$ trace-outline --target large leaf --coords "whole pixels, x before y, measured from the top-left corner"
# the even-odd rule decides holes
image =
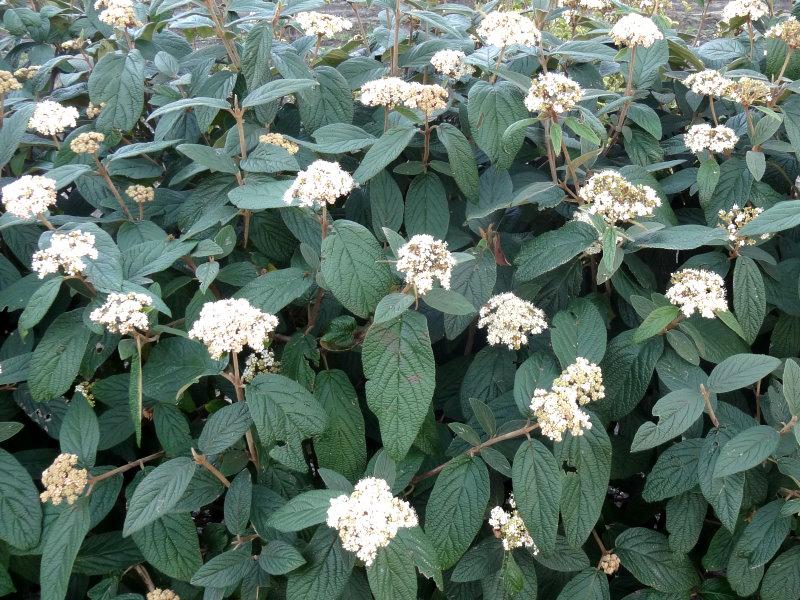
[[[686,555],[671,553],[666,536],[655,531],[643,528],[633,527],[616,537],[615,550],[625,568],[629,571],[642,583],[664,592],[675,592],[690,589],[699,583],[699,577]]]
[[[355,561],[355,554],[342,549],[336,530],[326,527],[318,527],[307,547],[306,559],[307,563],[304,567],[289,574],[287,579],[286,594],[287,600],[305,600],[312,598],[319,600],[337,600],[345,587],[353,569]]]
[[[436,132],[439,139],[447,150],[450,167],[457,185],[468,200],[472,202],[478,202],[478,170],[473,150],[463,133],[451,124],[442,123],[437,126]]]
[[[631,445],[632,452],[649,449],[659,445],[679,435],[685,431],[700,417],[704,409],[704,401],[699,392],[689,389],[683,389],[671,392],[657,401],[652,410],[653,416],[660,418],[658,423],[646,422],[638,429]]]
[[[591,225],[578,221],[570,221],[559,229],[546,232],[527,242],[523,245],[515,260],[517,268],[516,275],[519,279],[526,281],[553,270],[569,261],[588,248],[592,243],[597,241],[597,232]]]
[[[0,449],[0,539],[12,546],[24,550],[36,546],[39,540],[42,526],[42,512],[38,492],[29,474],[13,456],[4,450]]]
[[[205,346],[196,341],[180,337],[173,337],[162,340],[152,350],[143,370],[143,391],[146,396],[165,399],[172,401],[178,398],[184,390],[204,376],[215,375],[221,372],[225,365],[225,361],[211,359]]]
[[[759,464],[768,458],[777,448],[780,436],[776,430],[766,425],[756,425],[739,433],[722,446],[714,471],[715,479],[747,470]]]
[[[562,494],[562,473],[553,455],[546,447],[536,440],[529,440],[521,444],[514,458],[512,470],[512,477],[514,497],[519,511],[537,547],[543,552],[548,553],[554,551],[558,525],[559,507]]]
[[[90,336],[90,332],[83,323],[83,310],[79,310],[63,313],[56,317],[50,325],[34,351],[31,360],[29,371],[29,385],[34,400],[41,402],[51,400],[66,392],[72,385],[78,373]]]
[[[105,54],[95,65],[91,72],[88,82],[89,95],[92,103],[105,105],[96,122],[96,126],[101,129],[116,129],[128,132],[133,128],[142,112],[144,97],[144,81],[145,61],[138,49],[133,49],[126,53],[117,52]]]
[[[729,392],[753,384],[765,377],[779,366],[781,361],[776,358],[765,355],[755,354],[737,354],[727,358],[715,367],[709,377],[708,384],[712,391],[719,393]]]
[[[320,466],[331,469],[354,481],[363,473],[367,460],[364,417],[361,412],[356,392],[344,372],[336,370],[326,370],[317,374],[314,389],[315,395],[328,417],[328,425],[323,433],[314,442],[315,453]]]
[[[479,80],[470,87],[467,106],[471,132],[477,144],[495,164],[500,163],[501,168],[509,165],[520,148],[526,131],[522,128],[511,138],[504,140],[503,134],[510,125],[529,116],[528,112],[523,103],[523,95],[515,85],[506,81],[491,83]]]
[[[200,548],[197,531],[194,521],[189,513],[174,513],[165,515],[139,530],[133,534],[133,539],[146,561],[163,573],[170,577],[184,581],[189,581],[193,575],[202,564]]]
[[[49,523],[44,534],[40,570],[41,596],[42,600],[63,600],[67,594],[70,577],[75,559],[91,524],[90,519],[89,502],[85,499],[81,499],[73,505],[68,507],[54,520]]]
[[[380,138],[378,138],[366,154],[353,174],[353,178],[360,183],[364,183],[380,172],[402,153],[416,132],[414,128],[403,126],[389,128]]]

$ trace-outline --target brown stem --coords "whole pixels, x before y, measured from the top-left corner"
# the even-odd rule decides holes
[[[425,118],[424,133],[424,143],[422,159],[423,166],[423,170],[427,172],[427,168],[429,159],[430,145],[430,137],[431,129],[429,121],[429,116],[426,112]]]
[[[598,547],[603,555],[609,554],[610,552],[605,546],[601,538],[593,527],[592,534],[594,539],[598,546]]]
[[[44,214],[45,213],[40,213],[37,217],[47,229],[52,230],[56,229],[55,228],[52,223],[48,220]]]
[[[366,45],[368,38],[360,14],[356,5],[352,2],[348,2],[348,4],[354,12],[355,14],[361,37]]]
[[[319,316],[324,295],[324,291],[322,287],[318,287],[317,289],[315,301],[309,312],[308,319],[308,324],[304,334],[308,335],[313,329]]]
[[[560,185],[557,173],[556,163],[551,141],[550,132],[551,122],[549,118],[545,118],[543,122],[545,142],[549,167],[552,181],[556,185]]]
[[[778,76],[777,78],[777,82],[780,83],[789,64],[791,60],[794,50],[792,47],[788,47],[786,56]]]
[[[238,69],[240,65],[240,59],[235,45],[226,35],[220,18],[217,12],[214,0],[206,0],[205,2],[215,27],[216,33],[225,48],[232,65]]]
[[[385,106],[384,109],[384,133],[388,130],[390,122],[389,118],[390,112],[389,106]]]
[[[312,64],[316,62],[318,56],[322,41],[323,37],[322,34],[317,34],[317,38],[314,50],[312,57]]]
[[[3,124],[4,114],[5,109],[4,108],[4,102],[5,98],[4,94],[0,94],[0,126],[1,128]]]
[[[619,113],[617,124],[614,128],[613,133],[608,145],[603,153],[603,157],[608,153],[615,143],[618,138],[624,124],[631,102],[631,98],[633,90],[633,73],[636,55],[636,45],[630,48],[631,57],[628,66],[628,74],[625,91],[626,101]]]
[[[133,217],[123,199],[112,180],[106,168],[95,154],[94,159],[99,173],[124,213],[130,221],[134,221]]]
[[[704,23],[707,16],[708,10],[711,0],[705,0],[703,9],[698,27],[697,32],[692,45],[696,46],[698,43],[702,33],[704,27]]]
[[[109,471],[93,477],[89,480],[92,486],[104,480],[127,471],[137,466],[142,467],[146,463],[164,456],[165,452],[163,451],[159,451],[116,468]]]
[[[395,0],[396,2],[394,21],[394,30],[392,51],[391,58],[391,75],[395,77],[398,73],[399,53],[399,38],[401,15],[401,0]]]
[[[568,175],[572,178],[573,183],[576,192],[580,192],[580,186],[577,175],[577,171],[574,166],[562,135],[561,147],[564,157]]]
[[[505,50],[505,46],[501,48],[494,66],[494,71],[490,78],[490,83],[494,84],[496,82],[500,65],[504,56]]]
[[[749,57],[751,61],[753,60],[754,42],[754,33],[753,28],[752,21],[749,17],[747,21],[749,39],[750,43]]]
[[[239,369],[238,352],[231,352],[231,359],[233,372],[232,377],[228,379],[233,384],[238,403],[244,401],[243,387]],[[248,429],[245,435],[249,453],[252,461],[256,468],[257,473],[260,473],[260,464],[259,457],[253,434],[252,429]]]
[[[136,572],[140,577],[147,588],[148,592],[152,592],[156,589],[152,579],[146,569],[142,564],[138,564],[133,567]]]
[[[709,105],[713,121],[714,121],[715,126],[718,125],[718,120],[715,109],[714,97],[713,96],[709,96]]]
[[[794,415],[779,431],[779,435],[783,435],[791,431],[798,421],[798,416]]]
[[[196,463],[207,470],[219,480],[226,488],[230,488],[230,481],[212,464],[208,460],[205,455],[198,452],[193,448],[191,448],[191,453],[193,458]]]
[[[710,394],[708,390],[705,385],[701,384],[700,391],[704,401],[706,414],[708,415],[714,427],[718,428],[720,425],[719,421],[713,409],[710,398]]]

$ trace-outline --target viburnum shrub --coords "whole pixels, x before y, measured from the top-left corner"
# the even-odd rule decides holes
[[[723,10],[718,37],[700,45],[648,0],[634,6],[605,0],[570,0],[476,7],[401,0],[334,2],[348,18],[317,12],[322,2],[83,1],[33,1],[31,9],[3,4],[0,259],[0,305],[6,312],[0,367],[0,595],[47,600],[282,598],[290,600],[536,599],[569,600],[800,599],[800,423],[800,200],[796,200],[800,163],[800,23],[759,0],[733,0]]]

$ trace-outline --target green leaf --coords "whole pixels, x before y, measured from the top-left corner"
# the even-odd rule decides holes
[[[438,559],[434,547],[425,532],[419,527],[413,527],[411,528],[401,528],[396,539],[399,544],[410,550],[414,564],[416,565],[420,573],[425,577],[433,580],[439,590],[443,590],[444,588],[441,571],[438,564]]]
[[[711,198],[716,188],[720,178],[720,167],[714,158],[709,158],[703,162],[697,172],[697,182],[698,190],[701,202],[708,202]]]
[[[367,403],[378,419],[384,447],[391,457],[398,460],[405,456],[415,439],[429,410],[435,386],[435,364],[427,322],[424,316],[418,313],[407,311],[385,323],[373,323],[367,332],[362,347],[362,358],[364,374],[367,379],[366,388]]]
[[[776,358],[759,354],[737,354],[727,358],[715,367],[709,377],[708,385],[711,390],[717,393],[728,392],[754,384],[768,375],[780,365],[781,361]]]
[[[614,551],[619,557],[623,566],[629,571],[643,584],[664,592],[686,591],[699,584],[700,578],[686,555],[671,553],[666,536],[655,531],[638,527],[633,527],[625,531],[616,538]]]
[[[147,121],[151,120],[157,117],[177,111],[181,111],[188,108],[203,107],[213,108],[223,110],[231,110],[231,104],[224,100],[211,97],[194,97],[192,98],[186,98],[170,103],[158,108],[149,114]]]
[[[446,237],[450,220],[450,216],[445,189],[437,175],[431,171],[415,176],[411,183],[406,194],[405,213],[405,222],[406,232],[409,237],[418,234],[424,233],[429,234],[436,238],[442,239]]]
[[[392,293],[383,297],[378,304],[374,312],[373,322],[378,324],[387,322],[397,317],[405,311],[415,303],[415,297],[409,294],[399,293]]]
[[[327,527],[318,527],[307,547],[306,558],[307,564],[300,569],[292,572],[287,576],[286,596],[287,600],[307,600],[311,598],[318,600],[337,600],[340,596],[345,587],[353,569],[355,561],[355,555],[343,549],[338,539],[337,531]]]
[[[754,179],[754,180],[759,181],[761,180],[766,170],[766,159],[763,152],[750,150],[746,154],[746,163],[748,168]]]
[[[637,125],[643,129],[656,139],[660,140],[662,136],[662,127],[659,115],[650,107],[644,104],[635,103],[631,103],[628,112],[628,117]]]
[[[81,499],[73,505],[68,507],[53,521],[49,523],[44,535],[40,570],[41,596],[42,600],[63,600],[67,594],[70,576],[75,559],[91,524],[88,499]]]
[[[188,582],[192,576],[202,564],[202,559],[196,526],[189,512],[166,514],[133,534],[133,540],[147,562],[166,575],[179,580]]]
[[[344,372],[337,370],[326,370],[317,374],[314,388],[316,397],[328,417],[328,427],[314,442],[315,453],[320,467],[331,469],[354,481],[363,473],[367,462],[367,454],[364,418],[361,412],[357,394]]]
[[[463,296],[457,292],[450,289],[438,288],[432,288],[423,298],[424,302],[432,308],[445,314],[454,315],[472,315],[477,312],[476,308]]]
[[[123,535],[127,536],[134,533],[170,512],[173,506],[179,501],[189,485],[197,466],[191,458],[185,457],[179,457],[166,461],[147,474],[137,486],[130,499],[123,529]]]
[[[376,600],[417,600],[417,581],[411,549],[407,547],[395,538],[387,547],[379,549],[373,564],[366,568],[370,589]]]
[[[607,336],[605,323],[599,310],[594,303],[586,299],[578,298],[572,302],[566,310],[559,312],[553,317],[550,336],[554,353],[563,369],[575,362],[577,357],[583,357],[592,362],[599,363],[602,359],[606,351]]]
[[[771,427],[764,425],[757,425],[739,433],[722,446],[714,471],[714,477],[717,478],[747,470],[759,464],[768,458],[776,449],[780,440],[778,432]]]
[[[570,221],[557,230],[548,231],[525,243],[522,247],[514,262],[517,267],[516,277],[523,281],[527,281],[546,273],[566,263],[588,248],[592,243],[597,241],[597,232],[591,225],[577,221]]]
[[[242,108],[249,108],[262,105],[292,94],[302,91],[308,90],[319,85],[314,79],[278,79],[266,83],[251,91],[242,102]]]
[[[765,575],[761,587],[760,596],[761,600],[800,600],[800,547],[796,546],[779,555],[770,566]]]
[[[0,448],[0,539],[18,549],[25,550],[35,547],[39,541],[42,524],[42,510],[38,492],[29,474],[13,455]]]
[[[760,507],[745,528],[741,536],[734,547],[730,566],[733,566],[735,558],[744,558],[748,568],[753,569],[764,566],[777,552],[784,542],[792,524],[792,516],[780,514],[784,501],[780,498]]]
[[[203,376],[215,375],[221,372],[227,361],[211,359],[205,346],[197,341],[179,337],[171,337],[160,341],[151,351],[143,370],[143,392],[146,396],[154,398],[164,398],[170,401],[176,400],[189,386],[195,383]]]
[[[474,153],[469,142],[460,130],[448,123],[442,123],[437,126],[436,131],[438,139],[446,147],[450,167],[457,185],[468,200],[474,203],[478,201],[478,171]]]
[[[640,426],[635,435],[631,445],[631,451],[636,452],[653,448],[685,432],[702,415],[704,408],[704,402],[702,397],[697,391],[689,389],[683,389],[674,391],[659,399],[653,407],[652,412],[654,416],[659,418],[659,423],[646,422]]]
[[[126,53],[119,52],[107,53],[96,63],[90,74],[88,81],[89,96],[92,103],[97,105],[104,103],[103,109],[97,119],[95,126],[102,130],[115,129],[128,132],[135,126],[142,112],[144,96],[145,61],[138,49],[133,49]]]
[[[31,102],[22,105],[10,116],[5,119],[2,128],[0,128],[0,167],[4,167],[14,155],[21,141],[27,130],[29,121],[35,109],[35,103]]]
[[[54,399],[68,390],[78,374],[83,357],[90,338],[90,331],[83,325],[83,310],[80,309],[58,315],[49,326],[33,353],[29,370],[29,382],[32,398],[39,403]]]
[[[59,431],[59,439],[62,453],[76,454],[85,467],[94,466],[100,435],[97,417],[87,401],[81,395],[76,395],[72,399]]]
[[[224,521],[227,529],[233,534],[242,534],[246,529],[250,520],[253,489],[250,473],[247,469],[243,469],[232,481],[225,496],[224,507]]]
[[[321,260],[321,272],[326,285],[342,305],[357,316],[365,318],[374,311],[382,297],[387,293],[393,281],[391,272],[377,241],[366,227],[352,221],[340,220],[334,223],[331,232],[322,243]]]
[[[642,496],[646,502],[654,502],[676,496],[695,487],[698,482],[698,474],[697,469],[703,441],[698,439],[686,439],[669,447],[661,453],[648,476],[642,491]]]
[[[296,268],[288,268],[269,272],[250,281],[235,294],[234,298],[245,298],[254,306],[265,312],[275,314],[306,293],[313,283],[313,279],[300,269]]]
[[[241,438],[249,428],[252,422],[247,404],[242,402],[238,402],[223,407],[213,413],[205,424],[198,440],[198,448],[204,454],[220,454],[229,448]]]
[[[351,123],[354,115],[354,106],[352,93],[344,76],[331,66],[321,66],[314,69],[314,74],[319,85],[310,89],[298,93],[298,106],[303,124],[308,131],[315,131],[324,126],[337,123]]]
[[[340,495],[339,490],[314,490],[302,493],[292,498],[283,506],[272,514],[267,522],[268,526],[282,532],[295,532],[325,522],[327,513],[332,500]]]
[[[25,309],[19,317],[18,323],[18,327],[20,331],[30,330],[42,320],[49,310],[56,298],[61,288],[63,277],[59,276],[55,276],[47,279],[39,286],[31,296]]]
[[[141,444],[141,423],[142,417],[143,395],[142,359],[140,350],[137,348],[132,357],[130,372],[130,379],[128,393],[128,401],[130,414],[134,428],[137,446]]]
[[[345,123],[333,123],[319,128],[314,131],[313,135],[317,143],[312,148],[318,152],[335,154],[346,152],[356,152],[373,144],[377,138],[359,127]]]
[[[469,89],[467,106],[470,129],[476,143],[489,157],[492,162],[500,168],[508,168],[522,145],[525,135],[524,128],[505,139],[503,135],[510,125],[529,116],[523,102],[523,94],[514,84],[504,81],[491,83],[479,79]]]
[[[490,492],[488,471],[483,461],[477,458],[463,456],[452,460],[442,471],[437,478],[427,504],[425,515],[425,531],[432,543],[439,558],[439,564],[444,570],[452,567],[460,558],[470,545],[481,527]]]
[[[691,491],[672,498],[667,502],[666,511],[666,527],[670,534],[668,541],[670,549],[677,552],[688,553],[697,545],[704,523],[707,512],[708,505],[702,494],[696,491]]]
[[[181,153],[191,160],[194,164],[202,166],[214,172],[219,172],[233,174],[237,173],[238,169],[232,158],[228,155],[224,149],[217,149],[200,144],[180,144],[175,148]]]
[[[513,460],[512,477],[514,498],[518,509],[537,547],[545,553],[554,551],[559,517],[559,507],[562,494],[562,473],[553,455],[546,447],[536,440],[522,442]]]
[[[660,333],[671,323],[678,317],[679,311],[678,307],[673,305],[666,305],[658,307],[651,311],[634,333],[633,342],[638,344]]]
[[[766,292],[763,277],[755,261],[747,256],[737,256],[735,264],[733,282],[733,303],[737,318],[745,335],[745,339],[748,343],[752,344],[757,336],[766,315]]]
[[[715,428],[709,432],[701,449],[697,470],[698,479],[702,493],[711,505],[724,526],[731,532],[735,529],[743,497],[745,478],[743,472],[723,477],[714,477],[714,471],[723,445],[735,435],[728,429],[719,429]]]
[[[789,200],[787,201],[779,202],[766,210],[744,226],[739,232],[740,236],[755,237],[760,235],[774,233],[794,228],[795,226],[800,225],[800,200]]]
[[[262,549],[258,562],[260,567],[270,575],[276,576],[285,575],[297,569],[306,563],[305,559],[295,547],[283,541],[275,540],[270,542]]]
[[[610,600],[610,594],[607,576],[603,572],[593,568],[588,568],[583,570],[576,575],[563,587],[556,600]]]
[[[237,585],[245,576],[254,564],[251,555],[250,544],[245,544],[240,547],[217,555],[199,568],[192,577],[190,581],[191,585],[213,588],[223,588]]]
[[[403,220],[404,203],[402,193],[394,178],[384,169],[371,179],[369,185],[369,200],[372,229],[380,241],[386,240],[383,231],[384,227],[394,231],[399,230]]]
[[[353,178],[359,183],[364,183],[376,175],[400,155],[416,133],[416,129],[405,126],[396,126],[388,129],[381,137],[377,139],[368,151],[353,174]]]

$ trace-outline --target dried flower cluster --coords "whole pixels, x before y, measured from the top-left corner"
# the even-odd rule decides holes
[[[690,74],[684,81],[685,85],[693,92],[699,95],[704,95],[718,98],[723,96],[727,88],[733,81],[723,76],[719,71],[712,69],[706,69],[699,72]]]
[[[220,358],[225,352],[241,352],[246,345],[256,351],[262,351],[267,344],[269,334],[275,330],[278,325],[278,319],[273,315],[262,311],[253,306],[245,299],[227,299],[204,304],[197,319],[188,333],[189,337],[203,342],[207,347],[211,358]]]
[[[502,506],[496,506],[492,508],[488,522],[492,528],[496,537],[500,539],[505,550],[510,551],[523,547],[532,548],[532,554],[538,554],[538,549],[535,545],[521,517],[518,512],[513,494],[508,497],[508,504],[511,509],[510,511],[505,510]]]
[[[684,137],[684,142],[687,148],[696,154],[706,150],[716,153],[723,153],[733,150],[739,139],[735,132],[730,128],[724,125],[712,126],[706,123],[691,126]]]
[[[69,106],[63,106],[57,102],[46,100],[36,104],[33,114],[30,119],[27,127],[44,135],[53,136],[62,133],[68,128],[76,127],[79,114],[76,108]]]
[[[147,593],[146,600],[180,600],[180,596],[171,589],[166,589],[157,588]]]
[[[785,20],[769,28],[765,33],[765,37],[770,38],[779,39],[793,49],[800,47],[800,22],[795,16],[790,16]]]
[[[652,20],[652,19],[633,13],[624,16],[614,25],[610,32],[611,39],[618,45],[631,47],[640,46],[646,48],[651,46],[657,41],[663,39],[663,34]]]
[[[323,204],[334,204],[337,199],[350,193],[356,185],[351,175],[340,167],[339,163],[322,160],[316,160],[304,170],[300,171],[292,184],[284,194],[283,199],[286,204],[292,204],[296,199],[302,206],[313,208]]]
[[[597,566],[607,575],[614,575],[619,569],[621,563],[617,554],[609,553],[602,556]]]
[[[32,66],[22,67],[14,71],[14,77],[21,81],[25,81],[35,76],[40,70],[40,66],[36,65],[30,65]]]
[[[105,135],[98,132],[91,131],[82,133],[75,137],[70,143],[70,149],[77,154],[94,154],[98,153],[105,139]]]
[[[146,309],[154,303],[148,295],[132,292],[124,293],[112,292],[101,306],[90,313],[90,320],[104,326],[108,331],[123,335],[132,333],[136,331],[147,331],[149,324]]]
[[[274,353],[269,349],[266,350],[252,353],[246,358],[244,367],[241,378],[243,383],[248,384],[258,375],[262,373],[278,373],[281,364],[275,358]]]
[[[0,95],[4,95],[9,92],[22,89],[22,85],[14,76],[11,72],[4,70],[0,70]]]
[[[434,280],[437,278],[442,288],[449,289],[452,270],[455,264],[455,257],[448,251],[446,242],[438,240],[427,234],[419,234],[414,236],[399,249],[396,267],[398,271],[404,275],[406,283],[413,286],[416,294],[425,295],[433,288]]]
[[[146,186],[139,184],[134,184],[127,187],[125,191],[126,195],[132,200],[138,204],[142,204],[153,201],[155,196],[155,189],[150,186]]]
[[[45,489],[40,495],[41,502],[49,501],[54,505],[59,505],[63,502],[72,505],[82,494],[88,482],[88,471],[83,468],[76,468],[78,461],[78,455],[64,453],[57,456],[55,460],[42,474],[41,482]]]
[[[305,35],[310,35],[330,38],[343,31],[350,30],[354,24],[351,21],[337,16],[313,11],[307,12],[299,12],[294,18],[303,31]]]
[[[382,479],[370,477],[358,481],[352,494],[339,496],[331,500],[327,513],[327,526],[337,529],[343,548],[354,553],[368,566],[372,564],[379,549],[388,546],[400,529],[418,526],[418,516],[408,502],[394,497],[388,484]]]
[[[729,211],[719,210],[719,223],[721,227],[725,228],[728,234],[728,238],[732,245],[737,250],[746,245],[754,245],[758,243],[758,239],[740,235],[739,232],[745,225],[754,219],[763,212],[763,208],[748,206],[740,207],[735,203]],[[758,238],[761,240],[766,240],[770,238],[770,234],[763,234]]]
[[[50,246],[46,249],[37,251],[32,255],[31,267],[33,271],[37,273],[40,279],[51,273],[56,273],[61,269],[67,276],[77,276],[83,273],[86,265],[82,258],[87,257],[94,259],[98,259],[98,252],[95,246],[95,236],[91,233],[76,230],[66,233],[54,232],[50,238]]]
[[[576,362],[570,365],[554,380],[550,390],[535,389],[530,408],[536,417],[543,435],[555,441],[560,441],[564,433],[568,431],[573,435],[582,435],[583,431],[592,427],[588,414],[579,408],[589,402],[602,400],[605,396],[601,368],[582,357],[577,357]]]
[[[98,14],[98,19],[103,23],[115,28],[124,29],[141,26],[141,24],[136,15],[132,0],[96,0],[94,7],[97,10],[104,9]]]
[[[30,219],[47,212],[50,206],[56,205],[56,189],[54,180],[44,176],[30,175],[23,175],[18,179],[2,188],[2,201],[6,210],[11,214],[22,219]]]
[[[259,138],[259,142],[266,145],[274,145],[283,148],[291,155],[297,154],[299,150],[299,146],[280,133],[268,133],[266,134],[262,134]]]
[[[727,306],[724,280],[718,274],[702,269],[686,268],[672,274],[671,279],[671,287],[667,290],[666,297],[673,304],[679,307],[682,313],[688,318],[696,312],[706,318],[714,318],[717,311],[727,311]]]
[[[483,19],[477,29],[477,35],[488,45],[503,48],[514,45],[525,46],[536,46],[541,38],[541,33],[532,20],[517,12],[494,11],[487,14]]]
[[[509,292],[493,296],[488,301],[480,310],[479,315],[478,328],[487,328],[487,340],[492,345],[505,345],[510,349],[516,350],[528,342],[528,335],[538,335],[548,327],[546,320],[545,313],[531,303],[520,298]]]
[[[412,109],[417,109],[428,115],[437,110],[441,110],[447,107],[448,95],[447,90],[438,84],[433,84],[429,85],[412,82],[407,84],[408,88],[406,97],[404,101],[405,106]]]
[[[724,92],[724,96],[747,107],[759,103],[768,103],[772,96],[772,88],[768,83],[762,80],[748,77],[743,77],[730,83],[726,88]]]
[[[757,21],[769,13],[769,6],[762,0],[732,0],[723,7],[720,18],[722,22],[728,23],[733,20],[738,18],[742,18],[753,21]]]
[[[532,112],[547,113],[550,117],[558,115],[573,109],[583,96],[583,90],[579,84],[565,75],[553,72],[539,74],[533,81],[524,102],[527,109]]]
[[[449,49],[445,49],[434,53],[430,61],[436,71],[450,78],[457,79],[473,74],[475,70],[473,66],[465,62],[466,55],[463,51]]]
[[[636,218],[652,216],[655,208],[661,205],[661,200],[653,188],[643,185],[631,183],[616,171],[605,170],[594,174],[581,189],[579,195],[586,204],[586,210],[591,214],[596,214],[602,217],[610,225],[635,220]]]

